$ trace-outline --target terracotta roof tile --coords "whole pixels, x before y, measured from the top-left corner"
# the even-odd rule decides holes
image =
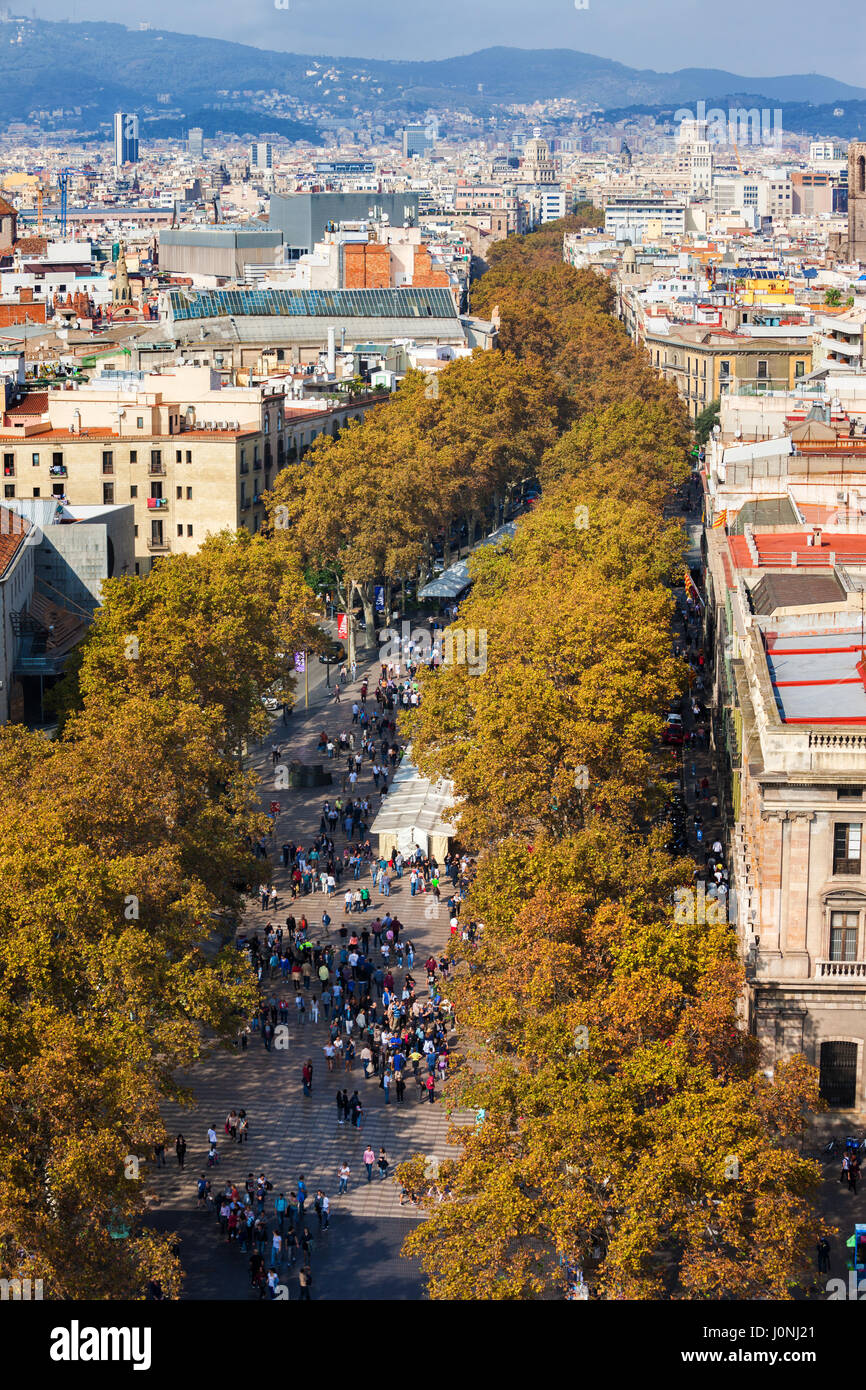
[[[31,523],[20,517],[15,513],[6,508],[0,507],[0,579],[4,576],[20,548],[24,545],[27,534],[31,528]]]

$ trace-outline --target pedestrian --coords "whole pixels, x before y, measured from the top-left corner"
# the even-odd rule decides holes
[[[298,1255],[298,1239],[293,1226],[290,1226],[286,1235],[285,1242],[285,1248],[288,1261],[289,1267],[293,1267]]]
[[[432,1104],[435,1102],[435,1080],[431,1071],[424,1082],[427,1092],[429,1103]]]
[[[342,1126],[345,1120],[344,1091],[338,1090],[336,1094],[337,1119],[338,1125]]]
[[[185,1156],[187,1145],[183,1134],[178,1134],[176,1140],[175,1147],[179,1168],[183,1171],[185,1164]]]
[[[305,1263],[299,1273],[300,1301],[311,1301],[311,1290],[313,1279],[311,1268],[309,1263]],[[337,687],[337,693],[339,693],[339,687]]]
[[[848,1170],[848,1182],[849,1190],[856,1195],[857,1189],[857,1184],[860,1174],[860,1164],[858,1159],[855,1154],[851,1160]]]
[[[366,1170],[368,1183],[372,1182],[372,1172],[375,1161],[375,1154],[370,1144],[368,1144],[363,1155],[363,1160]]]
[[[830,1244],[826,1236],[821,1236],[817,1242],[816,1248],[817,1254],[817,1265],[819,1273],[830,1273]]]
[[[303,1092],[305,1096],[309,1097],[312,1093],[313,1068],[311,1059],[307,1059],[302,1069],[302,1076]]]
[[[347,1194],[350,1175],[350,1168],[345,1159],[339,1168],[339,1182],[338,1195],[342,1195]]]
[[[379,1170],[380,1180],[384,1180],[387,1174],[389,1166],[389,1161],[384,1146],[380,1148],[377,1164]]]

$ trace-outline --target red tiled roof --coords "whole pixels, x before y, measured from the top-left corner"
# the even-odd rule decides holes
[[[22,417],[41,416],[47,411],[49,397],[48,392],[29,392],[20,401],[8,408],[5,412],[5,417]]]
[[[13,512],[6,508],[0,508],[0,578],[5,574],[20,547],[23,546],[30,528],[30,523]]]
[[[70,433],[68,429],[51,429],[24,436],[20,435],[0,434],[0,440],[30,443],[35,447],[44,442],[63,442],[69,444],[78,439],[93,439],[102,438],[121,439],[125,445],[146,447],[153,443],[182,445],[184,440],[201,439],[239,438],[260,433],[257,427],[251,426],[236,430],[187,430],[176,434],[136,436],[130,435],[121,436],[109,427],[82,428],[80,432]]]

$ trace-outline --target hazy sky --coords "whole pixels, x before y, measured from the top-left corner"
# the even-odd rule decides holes
[[[42,18],[110,19],[131,25],[146,19],[156,27],[237,40],[262,47],[309,53],[391,58],[438,58],[501,43],[516,47],[581,49],[637,67],[667,71],[684,67],[719,67],[749,76],[817,72],[866,86],[866,7],[861,0],[728,0],[723,4],[700,0],[588,0],[588,9],[576,10],[574,0],[414,0],[289,0],[289,9],[277,10],[273,0],[134,0],[118,7],[114,0],[36,0],[35,13]],[[9,0],[12,11],[30,13],[33,0]]]

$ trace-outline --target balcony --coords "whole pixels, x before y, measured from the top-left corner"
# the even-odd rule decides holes
[[[49,468],[49,474],[53,477],[68,477],[67,467],[64,465],[52,464]]]
[[[168,498],[154,498],[152,497],[147,499],[147,509],[164,509],[168,507]]]
[[[166,470],[165,466],[161,463],[150,463],[148,469],[149,476],[165,476]]]
[[[862,981],[866,984],[866,961],[833,961],[825,959],[818,959],[815,964],[815,978],[826,980],[851,981],[857,980]]]

